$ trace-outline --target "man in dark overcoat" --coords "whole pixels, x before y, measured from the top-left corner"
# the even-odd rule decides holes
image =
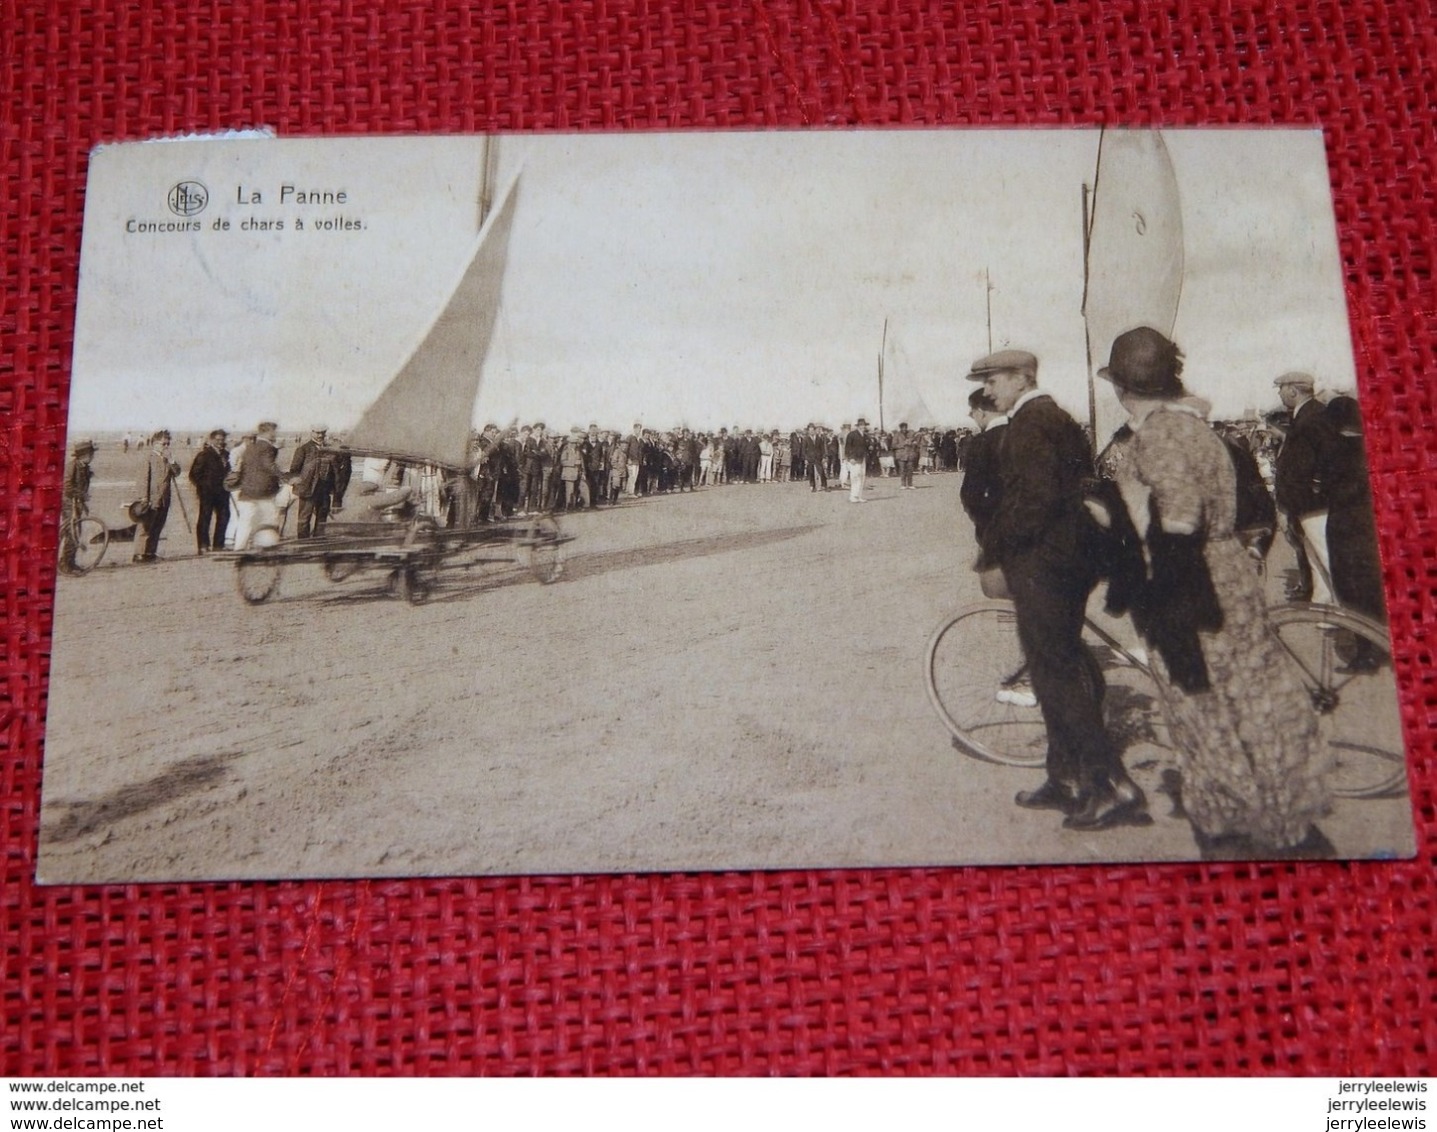
[[[974,525],[975,535],[981,547],[989,525],[997,512],[1000,496],[1000,453],[1007,417],[997,411],[995,402],[985,388],[974,389],[969,398],[970,415],[979,431],[969,438],[960,491],[960,502]]]
[[[1274,490],[1277,506],[1287,518],[1286,534],[1297,555],[1298,582],[1287,591],[1290,600],[1331,602],[1332,596],[1324,578],[1314,577],[1308,555],[1310,551],[1322,558],[1326,553],[1326,535],[1318,520],[1328,509],[1327,488],[1322,476],[1336,433],[1322,403],[1314,397],[1314,379],[1306,373],[1290,372],[1275,379],[1281,401],[1292,414],[1291,423],[1274,465]],[[1327,571],[1327,562],[1320,563]]]
[[[978,564],[979,570],[1000,570],[1015,607],[1018,634],[1048,736],[1047,779],[1039,789],[1019,792],[1015,802],[1023,808],[1057,810],[1065,814],[1064,828],[1087,831],[1151,822],[1142,790],[1129,778],[1106,731],[1103,710],[1105,685],[1100,666],[1082,639],[1086,602],[1098,578],[1084,548],[1085,494],[1097,479],[1086,435],[1070,415],[1037,388],[1038,360],[1025,350],[1004,350],[976,361],[967,376],[982,383],[997,411],[1009,417],[999,455],[1000,503],[985,532]]]
[[[204,444],[197,452],[190,466],[188,476],[196,491],[198,502],[198,517],[196,527],[197,551],[202,555],[213,549],[223,549],[230,512],[230,494],[224,483],[230,469],[229,455],[226,447],[227,435],[224,430],[216,429],[209,433]]]
[[[294,493],[299,502],[297,536],[302,539],[322,535],[330,514],[337,485],[335,453],[328,445],[326,425],[314,425],[310,437],[296,448],[290,467]]]
[[[828,491],[827,458],[827,444],[822,432],[816,424],[810,422],[805,435],[803,445],[804,462],[807,468],[811,492]]]

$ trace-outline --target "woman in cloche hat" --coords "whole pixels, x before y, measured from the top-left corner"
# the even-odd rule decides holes
[[[1227,448],[1206,421],[1207,403],[1190,395],[1182,382],[1183,356],[1176,344],[1151,327],[1141,327],[1119,335],[1099,376],[1111,382],[1129,415],[1132,434],[1126,458],[1119,463],[1120,486],[1147,545],[1148,577],[1132,606],[1133,620],[1151,648],[1153,668],[1169,712],[1182,782],[1182,803],[1205,857],[1326,856],[1334,850],[1312,823],[1329,808],[1328,760],[1308,698],[1267,626],[1261,578],[1236,535],[1236,475]]]

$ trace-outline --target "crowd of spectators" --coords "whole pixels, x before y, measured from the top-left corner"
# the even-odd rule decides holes
[[[843,442],[854,426],[845,422],[839,430],[813,423],[791,432],[733,428],[697,432],[683,427],[662,431],[635,423],[627,432],[596,426],[551,432],[543,423],[501,429],[492,424],[475,433],[470,445],[468,481],[461,490],[473,498],[457,510],[483,521],[533,513],[602,507],[624,499],[728,485],[808,482],[812,490],[824,490],[842,479]],[[931,428],[909,431],[905,422],[896,430],[866,430],[869,474],[900,476],[903,462],[911,462],[920,475],[958,469],[964,432]]]

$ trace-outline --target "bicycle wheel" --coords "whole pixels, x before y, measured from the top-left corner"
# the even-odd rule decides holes
[[[321,564],[322,571],[328,580],[334,582],[340,582],[350,577],[360,569],[362,564],[359,560],[351,558],[325,558]]]
[[[1330,781],[1333,793],[1340,797],[1373,798],[1399,794],[1406,789],[1406,764],[1399,713],[1395,696],[1389,637],[1384,627],[1354,612],[1321,604],[1295,604],[1269,609],[1268,624],[1291,662],[1320,718],[1320,733],[1334,760]]]
[[[966,607],[935,629],[926,652],[926,688],[929,700],[950,733],[957,748],[974,757],[1005,765],[1035,768],[1046,764],[1047,729],[1027,678],[1026,663],[1018,640],[1016,614],[1010,601],[993,600]],[[1104,700],[1105,730],[1119,753],[1131,764],[1135,758],[1163,757],[1171,748],[1170,731],[1162,702],[1152,675],[1113,640],[1090,623],[1084,628],[1084,639],[1102,669],[1106,685]]]
[[[61,571],[73,575],[82,575],[94,569],[103,559],[108,546],[109,536],[108,527],[100,520],[91,516],[85,516],[62,529],[60,551]]]
[[[552,515],[542,515],[535,518],[524,533],[521,543],[521,564],[527,568],[539,582],[546,585],[555,582],[563,572],[562,539],[558,522]]]
[[[1043,718],[1026,685],[1026,663],[1018,640],[1016,615],[1011,602],[995,600],[968,606],[938,626],[929,640],[925,655],[927,696],[959,749],[976,758],[1000,764],[1025,767],[1044,766],[1048,741]]]
[[[416,562],[411,562],[397,568],[390,574],[389,587],[393,594],[412,605],[420,605],[427,601],[432,594],[434,587],[433,571]]]
[[[260,604],[268,600],[278,589],[281,573],[281,567],[279,563],[267,560],[260,556],[246,556],[237,562],[237,585],[240,595],[248,604]]]

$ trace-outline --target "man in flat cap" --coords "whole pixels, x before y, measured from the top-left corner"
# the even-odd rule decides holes
[[[83,439],[73,443],[71,459],[65,468],[62,497],[62,507],[67,520],[76,521],[88,514],[88,505],[93,475],[92,464],[96,449],[94,440]]]
[[[900,482],[899,490],[912,490],[916,488],[913,483],[914,471],[918,463],[920,452],[920,438],[918,433],[910,431],[907,421],[900,423],[899,429],[892,435],[891,444],[893,456]]]
[[[92,463],[97,447],[91,439],[82,439],[73,444],[71,458],[65,467],[62,494],[62,529],[60,570],[64,573],[74,573],[76,545],[74,537],[64,537],[64,532],[88,514],[89,498],[93,476]]]
[[[1081,638],[1087,600],[1097,578],[1081,542],[1086,519],[1084,497],[1096,478],[1087,438],[1075,420],[1037,387],[1038,360],[1025,350],[1004,350],[975,361],[967,377],[982,384],[996,412],[1008,416],[999,454],[999,504],[985,530],[977,568],[1000,571],[1015,606],[1018,633],[1048,735],[1047,779],[1038,789],[1019,792],[1015,803],[1024,808],[1057,810],[1065,815],[1064,828],[1089,831],[1150,822],[1144,795],[1127,774],[1105,728],[1102,704],[1105,688],[1101,668]]]
[[[246,439],[238,456],[232,456],[232,471],[228,481],[234,485],[236,519],[233,549],[245,550],[256,533],[265,532],[265,537],[276,537],[280,526],[280,515],[277,501],[282,481],[278,463],[277,422],[263,421],[258,424],[254,435]]]
[[[136,545],[137,549],[131,560],[136,563],[152,563],[158,560],[158,545],[165,527],[172,498],[172,482],[179,473],[179,465],[172,461],[170,454],[172,441],[171,432],[162,429],[152,434],[144,472],[138,478],[136,502],[131,505],[131,516],[137,523]]]
[[[196,526],[197,552],[202,556],[214,549],[223,549],[230,516],[230,493],[224,484],[231,469],[229,454],[226,447],[227,435],[221,428],[211,431],[191,462],[188,477],[195,489],[198,501],[198,516]]]
[[[295,496],[299,501],[297,537],[303,539],[322,535],[329,516],[337,485],[335,453],[328,445],[328,431],[326,425],[313,425],[309,438],[298,446],[291,461],[290,471]]]
[[[1336,436],[1322,403],[1314,397],[1315,381],[1310,374],[1289,371],[1274,380],[1283,405],[1291,414],[1291,423],[1274,465],[1274,492],[1278,508],[1287,516],[1286,534],[1297,555],[1298,583],[1287,590],[1289,600],[1331,602],[1332,596],[1326,582],[1328,572],[1325,524],[1328,503],[1328,490],[1321,474]],[[1315,577],[1308,554],[1318,557],[1322,576]]]

